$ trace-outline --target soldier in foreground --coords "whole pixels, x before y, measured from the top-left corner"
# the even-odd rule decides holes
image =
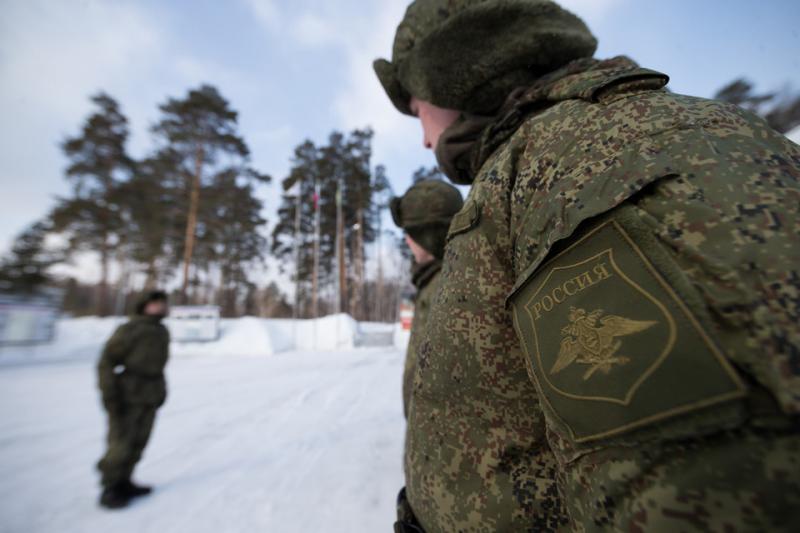
[[[152,488],[134,484],[131,480],[133,469],[140,458],[150,436],[157,410],[166,400],[166,384],[164,376],[164,369],[168,359],[169,333],[161,321],[168,313],[167,295],[162,292],[156,291],[151,293],[137,305],[136,316],[116,330],[106,344],[98,365],[98,381],[104,407],[108,414],[109,423],[107,441],[107,451],[97,466],[102,475],[101,482],[103,489],[99,503],[106,508],[124,508],[132,498],[149,494]]]
[[[597,42],[581,19],[552,2],[539,0],[418,0],[410,5],[395,37],[392,61],[376,60],[374,69],[396,109],[421,120],[425,146],[434,149],[441,168],[453,182],[473,185],[468,198],[450,226],[438,293],[420,346],[409,413],[405,463],[408,500],[416,517],[401,516],[396,531],[550,531],[554,530],[687,531],[789,531],[800,521],[800,149],[752,114],[733,106],[667,92],[667,75],[640,67],[628,58],[592,59]]]
[[[419,343],[423,339],[431,302],[439,287],[441,265],[448,228],[453,216],[462,208],[463,200],[458,189],[442,181],[434,180],[424,180],[415,184],[401,197],[394,197],[390,203],[391,214],[396,225],[405,231],[405,240],[414,258],[412,269],[412,283],[417,290],[414,308],[414,316],[405,363],[402,392],[404,413],[407,416]]]

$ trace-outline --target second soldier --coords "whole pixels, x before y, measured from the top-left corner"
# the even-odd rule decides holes
[[[462,197],[458,189],[442,181],[434,180],[423,180],[416,183],[401,197],[393,198],[390,205],[392,216],[396,225],[405,231],[405,240],[414,257],[412,268],[412,283],[417,290],[414,315],[403,377],[403,413],[407,415],[411,398],[416,356],[428,317],[428,311],[431,301],[437,290],[448,228],[453,217],[462,207],[463,203]]]

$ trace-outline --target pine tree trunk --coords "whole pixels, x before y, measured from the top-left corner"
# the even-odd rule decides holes
[[[189,271],[195,244],[196,235],[197,217],[199,205],[200,188],[202,168],[204,156],[202,146],[196,150],[195,157],[195,172],[192,179],[192,186],[190,194],[189,212],[188,212],[183,262],[183,280],[181,292],[182,303],[187,303],[187,292],[189,281]]]
[[[294,245],[295,247],[295,274],[296,278],[293,317],[295,320],[300,318],[300,293],[301,283],[300,276],[301,240],[300,236],[301,222],[301,200],[302,184],[298,182],[298,189],[296,198],[295,211]]]
[[[361,308],[363,300],[361,293],[363,288],[364,268],[363,245],[363,212],[360,208],[357,213],[357,218],[356,241],[354,244],[353,260],[354,264],[354,283],[352,288],[351,311],[352,316],[357,320],[363,320],[363,311]]]
[[[377,244],[377,278],[376,305],[375,319],[378,321],[384,321],[384,288],[382,256],[382,215],[379,209],[377,220],[378,227]]]
[[[146,291],[154,290],[156,286],[158,277],[156,269],[156,258],[151,258],[147,264],[146,273],[146,277],[144,287]]]
[[[319,285],[320,241],[320,232],[321,226],[320,222],[321,215],[319,205],[319,184],[315,185],[315,230],[313,252],[313,262],[312,289],[312,296],[313,318],[318,318],[319,314],[318,299]]]
[[[100,250],[101,274],[101,278],[98,287],[97,305],[96,310],[97,315],[102,317],[108,315],[108,284],[110,255],[108,242],[106,236],[104,236],[102,245]]]
[[[337,193],[337,254],[339,285],[339,305],[337,311],[339,313],[344,313],[347,299],[347,279],[345,261],[345,247],[344,224],[344,217],[342,212],[341,197],[341,189]]]

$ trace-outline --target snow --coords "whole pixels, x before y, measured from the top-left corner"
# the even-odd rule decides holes
[[[324,351],[353,349],[359,326],[349,315],[339,314],[311,320],[265,319],[250,317],[221,320],[221,333],[218,340],[205,342],[171,342],[171,352],[173,356],[259,357],[272,355],[291,350]],[[56,324],[55,345],[45,344],[16,347],[0,347],[0,366],[11,364],[97,357],[102,344],[125,319],[121,317],[98,318],[88,317],[73,319],[61,319]],[[366,328],[371,331],[380,328],[392,330],[393,325],[379,324],[366,324]],[[397,347],[404,349],[402,343]],[[165,322],[169,328],[169,319]]]
[[[393,338],[394,346],[402,350],[404,353],[410,341],[410,330],[404,329],[399,323],[394,326],[393,332]]]
[[[797,144],[800,144],[800,126],[798,126],[786,134],[787,137],[792,141]]]
[[[135,474],[135,480],[155,486],[155,492],[122,511],[104,511],[97,506],[98,477],[93,465],[102,453],[105,423],[96,388],[94,364],[102,344],[120,320],[91,318],[62,320],[58,325],[55,345],[0,349],[0,532],[127,532],[390,531],[396,494],[403,482],[401,461],[404,425],[400,395],[404,350],[393,347],[351,349],[358,324],[343,315],[312,321],[268,321],[252,318],[223,321],[223,335],[217,343],[172,345],[173,356],[166,370],[171,394],[159,414],[151,441]]]

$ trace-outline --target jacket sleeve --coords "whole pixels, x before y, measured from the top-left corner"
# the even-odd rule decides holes
[[[114,369],[120,365],[124,365],[125,360],[130,350],[130,333],[124,325],[118,328],[106,343],[103,350],[97,366],[98,378],[98,385],[101,392],[103,404],[107,409],[117,403],[119,399],[118,385],[117,383],[118,379]]]

